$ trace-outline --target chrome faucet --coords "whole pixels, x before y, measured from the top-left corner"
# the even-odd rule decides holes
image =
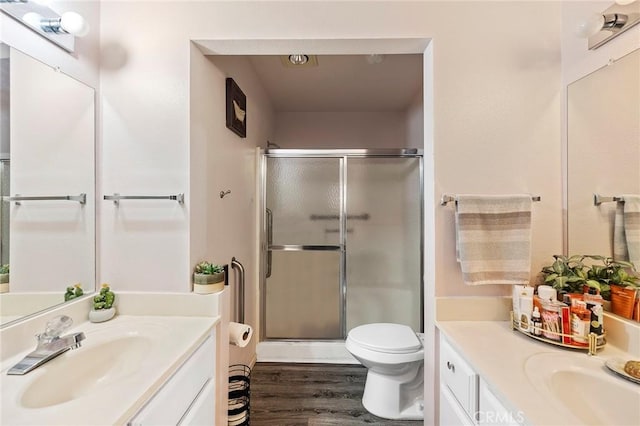
[[[23,375],[33,370],[65,352],[71,349],[77,348],[81,346],[81,341],[85,339],[85,335],[81,332],[60,336],[62,332],[69,328],[73,324],[73,320],[67,316],[63,315],[55,317],[47,323],[46,327],[44,332],[36,335],[37,341],[37,346],[35,350],[27,355],[7,372],[8,375]]]

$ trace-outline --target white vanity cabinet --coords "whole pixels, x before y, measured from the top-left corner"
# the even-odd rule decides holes
[[[127,424],[133,426],[170,425],[215,425],[216,404],[215,391],[215,368],[216,362],[215,329],[183,364],[148,401],[136,415]]]
[[[440,374],[440,391],[439,418],[441,426],[451,426],[500,425],[517,426],[524,421],[522,413],[508,410],[487,384],[483,378],[479,376],[467,361],[450,344],[441,334],[440,343],[439,370]]]

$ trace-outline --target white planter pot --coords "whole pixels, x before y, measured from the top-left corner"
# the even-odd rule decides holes
[[[90,310],[89,315],[89,319],[91,322],[98,323],[107,321],[111,319],[115,316],[116,312],[115,306],[111,308],[100,310]]]
[[[225,284],[224,280],[225,276],[224,272],[219,273],[211,275],[212,274],[194,274],[194,278],[193,289],[194,293],[201,294],[209,294],[218,292],[223,290]]]

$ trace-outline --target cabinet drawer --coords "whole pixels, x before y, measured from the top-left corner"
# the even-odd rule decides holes
[[[210,335],[201,345],[152,398],[133,419],[129,424],[133,426],[162,425],[176,425],[184,415],[207,382],[214,378],[215,364],[215,347],[214,340]]]
[[[441,383],[451,390],[453,395],[471,419],[475,418],[478,407],[478,376],[466,361],[454,350],[444,338],[440,339],[440,377]]]

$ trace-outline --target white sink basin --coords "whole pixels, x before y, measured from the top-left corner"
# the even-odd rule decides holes
[[[640,425],[640,386],[609,373],[604,365],[605,359],[598,357],[590,357],[583,353],[557,353],[542,353],[531,356],[525,363],[525,374],[536,389],[549,398],[556,408],[568,411],[581,422],[588,425]]]
[[[60,357],[39,368],[45,371],[26,388],[20,399],[20,404],[26,408],[43,408],[67,402],[86,395],[102,386],[114,383],[139,371],[141,365],[153,344],[149,338],[140,336],[126,336],[102,343],[91,347],[68,351]]]

